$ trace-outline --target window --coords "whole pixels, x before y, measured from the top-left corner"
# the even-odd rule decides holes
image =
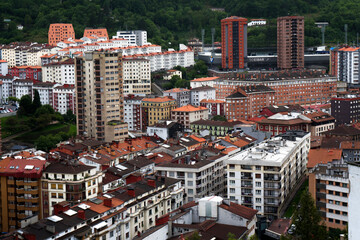
[[[58,198],[62,198],[61,199],[63,198],[63,193],[58,193]]]
[[[235,188],[230,188],[230,193],[235,193]]]
[[[329,222],[333,222],[333,219],[331,218],[328,219]]]
[[[174,177],[175,173],[174,175],[174,172],[170,171],[169,173],[169,177]]]
[[[61,190],[63,189],[63,184],[58,184],[58,189],[62,189]]]
[[[261,182],[256,182],[256,187],[261,187]]]
[[[51,193],[51,198],[57,198],[57,197],[56,193]]]
[[[348,187],[347,183],[342,183],[342,187],[348,188],[346,187]]]
[[[256,174],[256,178],[261,178],[261,174]]]
[[[110,237],[113,237],[114,235],[114,231],[111,231],[110,233]]]
[[[340,202],[339,201],[335,201],[336,206],[337,205],[340,205]]]
[[[261,190],[256,190],[256,195],[261,195]]]
[[[230,180],[229,183],[229,185],[235,185],[235,180]]]
[[[349,205],[345,202],[343,202],[342,205],[346,207]]]
[[[235,172],[229,172],[229,177],[235,177]]]
[[[343,198],[344,197],[347,197],[349,195],[346,193],[342,193]]]
[[[193,194],[193,189],[188,189],[188,194]]]
[[[229,164],[229,169],[235,169],[235,165],[233,164]]]
[[[261,206],[256,206],[256,210],[261,211]]]
[[[56,189],[56,184],[51,184],[51,189]]]
[[[193,186],[193,181],[189,181],[187,182],[188,184],[186,185],[190,186]]]
[[[256,203],[261,203],[261,198],[256,198]]]
[[[333,191],[331,190],[329,190],[328,193],[333,195]]]
[[[330,213],[333,213],[334,212],[333,209],[328,209],[329,214]]]
[[[187,173],[187,177],[189,178],[193,178],[193,173]]]

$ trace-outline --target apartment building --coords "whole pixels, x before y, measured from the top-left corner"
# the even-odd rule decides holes
[[[213,99],[204,99],[200,101],[200,106],[205,107],[209,109],[209,116],[218,116],[216,115],[224,116],[225,114],[225,101]]]
[[[277,20],[277,67],[280,69],[296,69],[304,67],[304,48],[305,42],[304,25],[305,21],[303,16],[287,16],[283,17],[278,17]]]
[[[190,89],[191,99],[190,101],[192,105],[196,106],[200,106],[200,102],[205,99],[216,99],[216,89],[212,87],[208,86],[201,86],[203,87],[199,87]]]
[[[173,109],[171,112],[171,120],[182,124],[187,128],[190,128],[190,123],[199,120],[207,120],[208,118],[208,109],[204,107],[200,106],[193,106],[189,104],[185,106]]]
[[[218,196],[209,196],[190,202],[175,210],[167,216],[163,216],[157,220],[157,227],[151,229],[140,236],[141,239],[157,239],[165,240],[169,238],[173,238],[190,237],[196,230],[203,239],[227,239],[229,233],[232,233],[237,240],[248,236],[252,236],[255,234],[256,216],[257,211],[253,209],[240,205]]]
[[[337,97],[331,98],[331,112],[332,116],[336,119],[336,125],[339,125],[355,123],[359,121],[360,119],[360,97],[359,97],[355,95],[348,95],[344,97]]]
[[[114,240],[119,239],[129,240],[134,238],[149,229],[154,227],[158,218],[180,207],[183,203],[183,190],[179,180],[166,178],[159,179],[143,178],[136,178],[126,187],[121,188],[108,194],[100,195],[71,207],[65,202],[60,203],[55,205],[55,214],[49,217],[22,229],[16,234],[19,239],[27,239],[28,236],[32,236],[37,239],[42,240],[50,238],[79,238],[88,239],[97,238]]]
[[[204,120],[200,120],[192,122],[191,122],[190,126],[193,132],[198,134],[202,134],[204,132],[209,133],[203,135],[222,136],[223,136],[229,133],[233,132],[239,128],[243,123],[242,121],[233,121],[229,122],[221,121],[208,120],[202,119]]]
[[[68,202],[72,206],[77,204],[85,200],[97,197],[101,190],[102,176],[102,172],[97,171],[95,167],[81,164],[78,162],[72,163],[69,161],[64,160],[61,162],[54,162],[49,164],[43,172],[42,183],[42,193],[41,193],[43,213],[44,218],[54,214],[53,207],[57,204],[64,201]]]
[[[84,33],[83,37],[90,37],[94,36],[106,38],[107,40],[109,39],[107,29],[105,28],[91,29],[87,28],[84,31]]]
[[[173,88],[169,90],[163,92],[163,96],[169,96],[176,100],[177,105],[175,106],[180,107],[190,104],[190,100],[191,96],[190,94],[190,90],[182,88]]]
[[[348,201],[348,239],[351,240],[356,240],[360,233],[360,229],[358,225],[358,223],[360,220],[360,216],[357,211],[358,211],[359,207],[360,190],[359,185],[360,181],[360,167],[359,163],[349,163],[348,167],[350,191]]]
[[[43,105],[47,104],[52,105],[53,103],[54,88],[55,84],[54,83],[44,82],[35,82],[32,87],[32,96],[34,96],[35,90],[38,91],[40,99],[41,104]]]
[[[41,81],[42,79],[42,70],[40,66],[16,66],[9,68],[9,75],[20,78],[25,79],[37,80]]]
[[[84,56],[76,58],[75,66],[75,70],[77,97],[76,116],[77,114],[77,132],[79,135],[91,137],[101,141],[123,140],[128,136],[127,131],[127,124],[123,122],[123,90],[122,67],[122,59],[121,54],[105,52],[87,52]]]
[[[74,59],[65,59],[62,61],[53,62],[43,65],[42,68],[42,81],[45,82],[49,82],[58,83],[64,85],[64,84],[75,85],[75,66]]]
[[[0,81],[2,81],[1,88],[1,92],[0,90],[1,96],[1,100],[2,102],[6,102],[8,98],[8,97],[13,96],[13,81],[15,80],[14,77],[8,76],[0,76]]]
[[[230,95],[225,98],[226,104],[225,110],[225,115],[228,120],[231,119],[235,120],[236,119],[249,119],[253,117],[258,116],[262,108],[270,105],[274,104],[275,100],[275,91],[269,87],[262,85],[257,85],[255,86],[249,86],[239,87],[236,92]]]
[[[142,99],[145,97],[137,96],[131,94],[124,98],[124,122],[128,124],[128,127],[129,131],[141,131],[142,125],[142,116],[141,105]]]
[[[155,98],[146,98],[142,99],[141,107],[142,115],[142,129],[145,130],[147,126],[151,126],[155,124],[161,120],[170,120],[171,118],[171,112],[176,106],[176,101],[170,97],[157,97]]]
[[[221,20],[221,37],[222,43],[221,47],[222,53],[222,68],[227,69],[242,69],[246,68],[247,50],[247,19],[245,18],[234,16],[232,16]]]
[[[339,81],[344,82],[350,85],[358,85],[360,80],[359,69],[359,59],[360,47],[345,47],[341,48],[332,48],[331,53],[330,63],[331,69],[330,73],[334,76],[338,77]]]
[[[185,189],[186,196],[184,196],[185,202],[190,202],[196,199],[211,195],[217,195],[222,196],[224,193],[225,182],[224,171],[224,161],[226,157],[223,155],[219,155],[210,151],[206,151],[202,153],[200,149],[197,151],[193,151],[187,155],[176,158],[171,162],[160,163],[154,167],[158,175],[180,179]]]
[[[171,80],[173,76],[179,76],[182,80],[182,71],[174,69],[169,69],[171,70],[167,70],[166,73],[163,78],[165,80]]]
[[[75,112],[76,102],[75,89],[74,85],[63,85],[61,86],[55,86],[53,90],[53,98],[52,106],[54,110],[61,113],[61,114],[65,114],[68,110],[71,110],[75,115],[76,111]]]
[[[51,46],[56,46],[58,42],[66,40],[70,38],[75,39],[75,34],[74,29],[72,24],[66,23],[52,23],[54,24],[50,24],[48,34],[48,44],[53,45]]]
[[[348,200],[350,189],[349,183],[348,164],[338,164],[329,162],[327,163],[320,163],[310,170],[309,171],[309,190],[324,221],[326,226],[330,228],[346,229],[348,224],[348,210],[349,198]]]
[[[140,95],[144,96],[151,93],[151,80],[150,61],[145,59],[137,58],[125,58],[123,61],[123,75],[122,73],[123,81],[123,91],[125,95],[131,94]]]
[[[134,30],[130,31],[117,31],[116,35],[112,38],[115,39],[120,38],[128,40],[130,46],[139,46],[148,45],[152,43],[147,42],[147,31],[139,30]]]
[[[0,60],[0,75],[3,75],[4,76],[8,74],[8,64],[6,60]]]
[[[184,125],[177,122],[169,121],[160,121],[154,125],[150,126],[147,127],[146,132],[148,136],[155,136],[160,138],[163,140],[167,140],[171,138],[177,138],[180,132],[181,134],[184,130]]]
[[[27,79],[17,79],[12,82],[12,91],[13,89],[12,96],[13,96],[19,99],[21,99],[21,97],[25,95],[30,95],[32,99],[33,97],[33,90],[32,92],[33,84],[34,84],[33,80]]]
[[[203,79],[200,81],[197,79],[190,81],[190,87],[200,86],[211,86],[216,89],[216,99],[223,100],[235,91],[238,87],[245,86],[249,86],[264,85],[274,90],[275,91],[274,100],[274,104],[279,106],[281,105],[298,104],[303,105],[323,104],[329,101],[332,97],[336,96],[337,82],[337,78],[315,73],[311,73],[302,75],[294,74],[283,75],[279,73],[279,76],[274,73],[274,77],[270,74],[266,77],[260,75],[258,78],[252,79],[244,74],[244,79],[240,76],[238,80],[222,79],[215,77],[207,79]]]
[[[321,134],[322,133],[335,128],[335,118],[332,116],[324,112],[320,111],[315,111],[310,113],[305,114],[303,115],[310,119],[311,119],[311,123],[310,128],[311,136],[320,136]]]
[[[225,160],[227,175],[227,192],[230,200],[238,200],[239,203],[248,207],[258,210],[258,214],[264,215],[269,219],[279,218],[284,207],[285,202],[292,192],[294,188],[305,174],[308,154],[310,147],[310,133],[299,131],[289,131],[281,135],[266,140],[254,147],[249,148],[237,153]]]
[[[8,157],[0,161],[1,170],[0,171],[0,178],[1,196],[0,200],[1,204],[1,219],[0,224],[2,232],[11,232],[19,228],[24,227],[29,224],[36,222],[44,216],[41,207],[41,181],[42,172],[45,166],[46,161],[37,159],[31,159],[25,158],[21,155],[12,158]]]

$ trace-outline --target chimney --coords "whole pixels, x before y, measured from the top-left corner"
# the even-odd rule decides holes
[[[149,179],[148,178],[147,183],[148,185],[153,187],[156,188],[156,184],[155,180]]]
[[[55,234],[56,229],[55,231],[55,225],[46,225],[46,230],[51,233]]]
[[[112,206],[112,198],[105,198],[104,201],[104,206],[109,207],[111,208]]]
[[[77,214],[78,218],[83,219],[81,220],[85,220],[85,211],[83,210],[79,210]]]
[[[134,188],[128,188],[128,195],[132,197],[135,197],[135,192]]]
[[[54,212],[54,215],[57,215],[66,211],[70,209],[70,204],[68,202],[64,201],[62,202],[60,202],[54,205],[53,207],[54,209],[53,208]]]

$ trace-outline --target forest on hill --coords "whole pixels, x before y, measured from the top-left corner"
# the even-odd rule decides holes
[[[177,47],[179,43],[186,43],[188,38],[195,37],[201,38],[201,29],[205,28],[206,34],[205,43],[211,43],[211,28],[216,28],[216,40],[220,42],[220,19],[233,15],[250,18],[266,18],[269,23],[266,27],[255,27],[249,28],[248,37],[249,37],[248,46],[253,47],[276,46],[276,20],[277,16],[296,15],[304,15],[306,19],[305,26],[305,46],[312,46],[321,44],[321,30],[315,26],[315,21],[326,21],[330,23],[326,30],[325,39],[327,45],[335,45],[344,42],[344,23],[348,24],[348,43],[356,42],[356,35],[360,30],[360,19],[357,15],[360,11],[360,0],[241,0],[147,0],[1,0],[0,5],[0,43],[7,43],[15,41],[28,41],[47,42],[47,32],[50,23],[60,22],[73,24],[77,38],[82,37],[85,27],[95,28],[100,27],[107,27],[110,36],[115,35],[117,30],[136,29],[147,30],[149,41],[167,47]],[[24,30],[18,30],[17,25],[22,25]],[[220,10],[213,8],[223,8],[224,12]]]

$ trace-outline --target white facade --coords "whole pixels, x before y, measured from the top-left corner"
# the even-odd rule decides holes
[[[124,120],[128,125],[128,130],[131,131],[137,131],[141,130],[142,115],[141,108],[141,103],[142,97],[138,97],[134,96],[135,97],[126,97],[124,100]]]
[[[117,35],[112,37],[114,38],[112,39],[121,38],[128,40],[130,46],[141,46],[151,44],[147,42],[147,31],[138,30],[134,30],[132,31],[119,31],[115,34]]]
[[[56,62],[52,63],[42,66],[42,76],[43,82],[47,82],[58,83],[63,85],[65,84],[74,85],[75,83],[75,66],[74,61],[70,59],[62,62]]]
[[[147,129],[147,135],[149,136],[153,136],[155,135],[159,137],[164,140],[170,139],[169,138],[169,133],[168,128],[164,127],[157,127],[156,125],[154,126],[148,126]]]
[[[71,110],[74,115],[75,113],[75,102],[76,98],[75,93],[75,88],[72,86],[58,86],[53,89],[53,101],[52,105],[55,111],[62,113],[60,114],[64,114],[69,110]]]
[[[216,89],[208,86],[203,86],[205,87],[200,87],[191,89],[191,104],[196,106],[200,106],[200,102],[205,99],[211,99],[215,100],[216,98]]]
[[[137,58],[127,58],[123,60],[123,90],[125,95],[131,94],[144,96],[151,93],[151,81],[150,62],[149,60]]]
[[[261,26],[266,25],[267,21],[266,23],[266,19],[251,19],[249,23],[247,24],[249,27],[254,26]]]
[[[348,202],[348,239],[351,240],[357,240],[360,235],[360,217],[359,210],[360,204],[359,206],[360,192],[360,167],[358,163],[352,163],[348,165],[349,172],[350,192]]]
[[[0,60],[0,75],[3,75],[4,76],[8,74],[8,65],[7,61],[3,60]]]
[[[2,102],[6,102],[8,98],[8,97],[13,96],[13,82],[15,79],[16,78],[6,76],[1,78],[0,79],[2,81],[1,88],[1,100]]]
[[[8,67],[21,66],[33,66],[40,65],[41,63],[41,56],[42,56],[51,52],[53,52],[51,48],[46,47],[46,45],[41,45],[36,43],[32,43],[30,44],[25,46],[11,45],[6,46],[1,50],[2,60],[4,60],[8,62]]]
[[[48,104],[52,105],[53,101],[53,94],[54,84],[52,83],[35,83],[33,86],[32,91],[33,89],[33,97],[36,89],[38,92],[40,97],[40,101],[42,105],[44,105]]]
[[[350,48],[339,49],[338,54],[338,60],[337,58],[338,63],[337,65],[338,69],[337,74],[338,72],[338,76],[339,81],[347,82],[349,84],[359,84],[360,73],[359,70],[359,56],[360,48],[352,48],[348,47]]]
[[[263,141],[259,145],[247,149],[235,154],[225,161],[227,172],[227,177],[228,197],[232,200],[237,200],[241,204],[252,208],[258,210],[260,214],[264,215],[271,219],[278,218],[285,201],[301,177],[305,174],[310,144],[310,133],[302,132],[288,132],[288,133]]]
[[[13,81],[13,87],[12,85],[13,91],[12,96],[17,97],[15,98],[21,99],[21,97],[25,95],[30,95],[32,98],[32,93],[33,81],[28,79],[18,79]]]

